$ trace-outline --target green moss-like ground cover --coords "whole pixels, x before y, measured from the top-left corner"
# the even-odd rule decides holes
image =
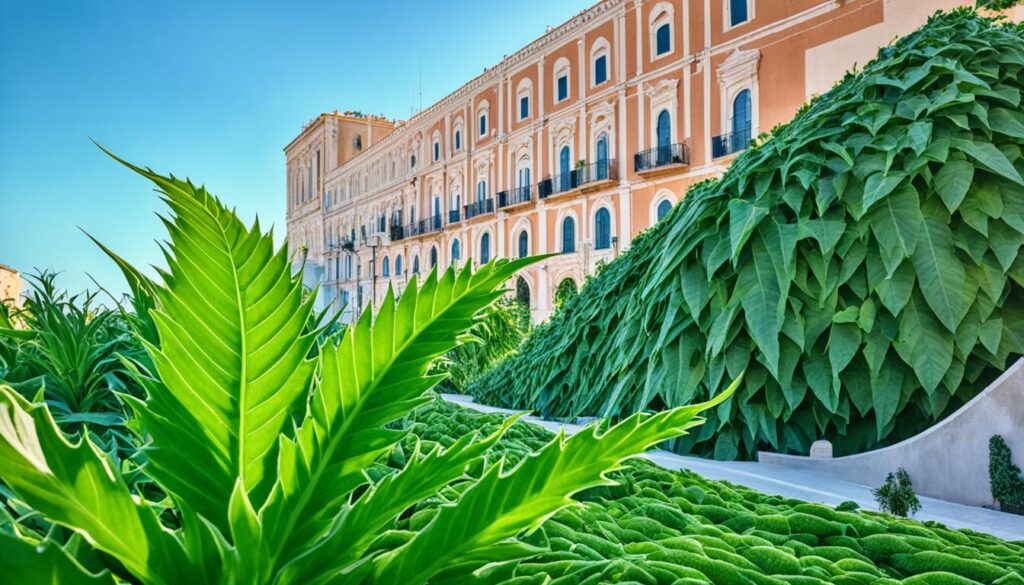
[[[530,560],[488,575],[488,582],[523,584],[639,583],[649,585],[717,584],[794,585],[894,583],[939,585],[1024,584],[1024,542],[1009,543],[992,536],[865,511],[839,511],[830,507],[765,494],[724,482],[706,480],[690,472],[671,472],[639,459],[612,475],[621,485],[584,492],[581,505],[559,512],[525,541],[551,549]],[[473,431],[488,433],[497,429],[504,416],[479,414],[438,400],[416,412],[406,426],[412,432],[389,465],[402,465],[416,438],[446,445]],[[552,439],[552,434],[534,425],[516,423],[490,455],[516,461]],[[395,546],[429,522],[439,505],[458,496],[457,488],[419,504],[378,547]],[[374,473],[388,473],[388,465],[380,465]]]
[[[765,142],[739,156],[722,178],[695,186],[665,219],[644,235],[525,340],[520,352],[471,384],[468,392],[487,404],[534,410],[547,417],[617,416],[698,402],[711,396],[745,371],[743,385],[734,397],[708,414],[710,423],[673,448],[723,459],[751,457],[759,450],[806,453],[814,439],[829,438],[839,454],[857,453],[916,434],[970,399],[1024,351],[1024,43],[1024,26],[991,21],[963,8],[933,17],[925,27],[881,50],[877,59],[818,99]]]

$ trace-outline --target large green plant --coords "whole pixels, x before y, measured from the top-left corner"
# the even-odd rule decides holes
[[[0,574],[14,582],[128,581],[146,583],[414,583],[465,580],[485,566],[498,566],[539,551],[515,538],[571,502],[571,494],[609,482],[604,473],[619,468],[622,460],[701,422],[695,416],[710,404],[635,416],[598,435],[596,429],[566,438],[560,435],[514,467],[482,458],[508,425],[486,438],[470,432],[446,449],[413,450],[402,470],[371,485],[367,471],[406,435],[390,425],[429,399],[424,394],[440,377],[425,375],[432,360],[454,347],[480,311],[504,293],[497,288],[531,260],[500,261],[411,283],[397,302],[390,291],[376,316],[369,311],[337,339],[318,347],[319,328],[309,323],[318,317],[286,255],[257,224],[249,228],[203,188],[135,168],[155,183],[173,214],[168,220],[167,268],[150,288],[157,339],[145,342],[154,370],[139,366],[138,378],[146,390],[146,399],[130,399],[148,437],[146,470],[170,496],[177,510],[176,529],[161,521],[148,501],[130,492],[117,469],[87,437],[72,445],[62,436],[45,404],[33,403],[7,387],[0,387],[0,477],[23,500],[53,521],[81,535],[73,551],[8,535],[0,536]],[[399,544],[390,539],[388,530],[412,505],[453,485],[461,493],[413,536]],[[471,466],[484,469],[472,480],[465,472]]]
[[[856,452],[915,433],[971,397],[1024,349],[1024,158],[1024,112],[1024,29],[1019,25],[989,21],[966,9],[934,16],[925,27],[881,51],[880,57],[821,97],[766,142],[740,156],[721,180],[699,185],[665,218],[525,342],[519,352],[469,388],[483,402],[537,409],[548,416],[617,415],[689,402],[713,391],[723,378],[747,370],[744,387],[678,448],[725,458],[752,456],[759,448],[805,453],[814,439],[830,438],[840,453]]]

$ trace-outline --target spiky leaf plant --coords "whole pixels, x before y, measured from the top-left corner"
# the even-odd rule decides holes
[[[569,438],[558,436],[534,455],[512,466],[482,457],[508,426],[485,438],[470,432],[446,449],[414,449],[402,471],[373,482],[367,471],[406,435],[391,425],[428,399],[424,394],[440,377],[426,374],[432,361],[455,346],[483,309],[503,294],[498,288],[531,259],[491,262],[475,272],[468,268],[410,284],[397,302],[390,291],[376,316],[366,311],[360,321],[320,347],[311,295],[304,295],[300,277],[291,273],[285,247],[275,250],[271,235],[248,226],[202,187],[133,167],[155,183],[173,214],[164,220],[170,235],[160,284],[153,283],[153,320],[158,336],[145,344],[154,369],[137,368],[147,397],[130,400],[147,434],[148,472],[169,495],[178,511],[174,528],[160,519],[151,503],[131,492],[110,460],[87,438],[70,444],[57,428],[47,407],[0,386],[0,477],[22,499],[52,521],[78,533],[81,547],[101,552],[109,571],[87,575],[78,555],[45,542],[29,548],[3,537],[0,574],[36,575],[51,582],[126,581],[160,585],[182,583],[414,583],[465,580],[481,567],[515,561],[539,550],[515,538],[571,502],[574,492],[609,483],[605,475],[624,460],[699,423],[697,413],[715,403],[632,417],[600,434],[595,428]],[[400,515],[422,500],[454,486],[460,494],[419,531],[397,544],[391,530]],[[466,471],[484,469],[473,479]]]
[[[1014,357],[1024,354],[1024,247],[1024,27],[988,20],[967,9],[935,16],[920,30],[883,49],[877,59],[821,97],[766,142],[738,157],[721,180],[698,184],[673,211],[528,339],[517,354],[471,385],[470,391],[485,403],[538,410],[548,416],[617,415],[686,403],[713,392],[722,379],[747,370],[744,387],[698,432],[677,448],[727,459],[752,456],[759,449],[805,452],[816,438],[829,438],[840,453],[858,452],[920,431],[972,397]]]

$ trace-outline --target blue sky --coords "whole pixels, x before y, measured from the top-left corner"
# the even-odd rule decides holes
[[[406,118],[415,102],[421,66],[423,105],[427,106],[509,54],[590,5],[587,0],[456,1],[212,2],[142,2],[123,0],[43,2],[0,0],[0,262],[24,271],[45,267],[63,272],[60,284],[72,291],[95,287],[88,275],[117,295],[126,289],[118,270],[77,228],[84,229],[140,267],[162,261],[155,240],[164,236],[155,212],[164,210],[146,182],[104,156],[90,141],[91,137],[132,162],[199,181],[236,208],[248,222],[258,213],[264,225],[274,224],[279,239],[284,237],[284,148],[304,123],[324,111],[352,109]]]

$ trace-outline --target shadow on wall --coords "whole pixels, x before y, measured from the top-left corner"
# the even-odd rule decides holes
[[[761,452],[758,458],[759,462],[826,473],[838,479],[862,485],[879,486],[884,482],[887,474],[901,467],[908,471],[917,494],[968,505],[990,507],[994,505],[989,478],[989,440],[994,435],[1002,435],[1012,452],[1014,463],[1024,468],[1024,358],[1022,358],[977,396],[954,413],[926,431],[894,445],[860,454],[836,458],[807,457]]]

